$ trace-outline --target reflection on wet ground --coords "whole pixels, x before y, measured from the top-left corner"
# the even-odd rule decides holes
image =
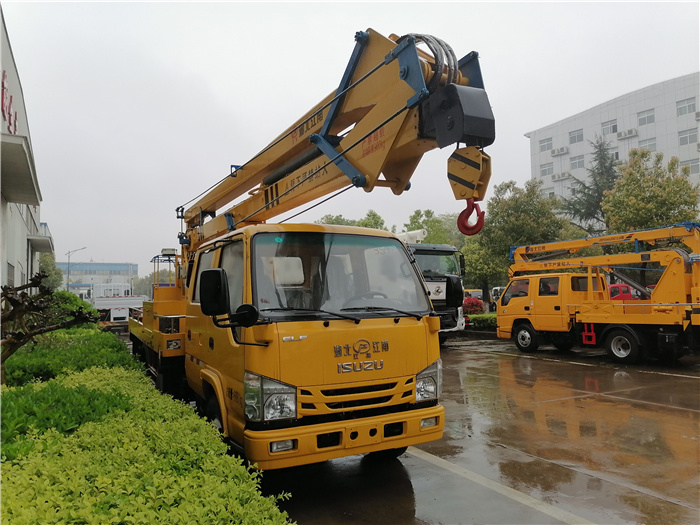
[[[442,402],[446,409],[445,435],[441,440],[418,447],[436,458],[433,462],[410,451],[397,461],[381,464],[355,457],[263,475],[265,493],[291,492],[292,500],[280,504],[297,523],[559,523],[591,522],[595,523],[700,524],[700,454],[700,359],[691,356],[672,368],[653,364],[630,367],[614,365],[598,354],[519,353],[511,343],[496,341],[449,341],[442,350],[444,384]],[[561,511],[562,515],[495,493],[493,484],[507,487]],[[437,458],[449,461],[456,469],[444,469]],[[457,469],[468,470],[474,476],[460,476]]]
[[[264,473],[262,487],[266,494],[292,493],[292,497],[287,501],[279,503],[279,507],[288,512],[291,518],[300,524],[311,523],[323,524],[350,523],[394,524],[415,523],[415,507],[414,492],[409,474],[400,460],[377,462],[368,457],[352,457],[312,465]]]
[[[603,359],[575,355],[575,364],[560,355],[544,353],[528,356],[514,352],[495,352],[482,345],[477,349],[463,346],[443,351],[444,372],[455,378],[444,382],[449,391],[442,393],[450,424],[443,441],[453,450],[475,447],[481,449],[490,465],[497,468],[502,482],[524,492],[555,500],[566,498],[583,498],[599,508],[611,508],[611,521],[614,513],[633,522],[654,523],[698,523],[699,473],[700,375],[694,361],[671,369],[653,365],[635,368],[614,366]]]

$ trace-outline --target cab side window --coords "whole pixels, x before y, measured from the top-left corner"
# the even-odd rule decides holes
[[[529,294],[530,279],[523,279],[511,282],[509,286],[504,293],[501,304],[504,306],[508,305],[511,299],[519,297],[527,297]]]
[[[203,271],[210,268],[211,270],[215,251],[208,251],[200,254],[198,263],[197,264],[197,271],[193,299],[194,303],[200,303],[199,285],[200,277]]]
[[[244,263],[243,252],[243,242],[237,241],[225,246],[222,251],[220,266],[226,272],[229,291],[230,305],[230,311],[235,312],[238,307],[243,303]]]

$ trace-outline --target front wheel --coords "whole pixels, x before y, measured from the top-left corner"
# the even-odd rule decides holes
[[[539,345],[537,333],[530,324],[521,324],[516,327],[514,335],[515,344],[521,352],[528,353],[536,351]]]
[[[639,360],[640,354],[639,346],[636,340],[632,334],[625,330],[619,329],[611,332],[607,337],[605,343],[605,348],[612,359],[618,362],[628,364],[634,364]]]
[[[221,413],[218,401],[215,395],[212,395],[207,401],[205,411],[205,416],[207,420],[211,425],[221,433],[223,433],[223,425],[222,420]]]

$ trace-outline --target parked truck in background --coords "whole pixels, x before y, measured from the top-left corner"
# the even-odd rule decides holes
[[[128,333],[129,312],[130,308],[141,308],[145,297],[140,295],[132,295],[131,283],[100,283],[91,285],[88,295],[83,298],[96,309],[100,316],[100,324],[103,330],[110,331],[116,333]]]
[[[551,343],[563,350],[578,346],[590,347],[603,346],[615,361],[633,364],[643,357],[654,357],[667,360],[676,359],[688,353],[700,353],[700,223],[689,222],[645,230],[519,247],[511,249],[511,280],[497,304],[498,338],[512,338],[522,352],[534,352],[541,343]],[[640,295],[634,299],[623,299],[610,293],[611,279],[621,281]],[[625,246],[632,250],[613,254],[576,256],[582,248]],[[631,272],[653,271],[661,275],[653,286],[646,286],[630,277]]]
[[[430,298],[434,309],[440,317],[440,342],[444,342],[450,332],[458,332],[465,329],[465,319],[462,304],[456,307],[448,304],[446,296],[447,286],[447,281],[450,276],[458,276],[461,280],[464,275],[463,256],[456,247],[444,244],[425,244],[421,242],[427,235],[427,231],[423,229],[397,234],[400,239],[405,242],[414,257],[429,291]]]
[[[456,198],[468,203],[457,224],[464,233],[474,233],[481,225],[468,220],[474,212],[482,220],[476,201],[483,199],[490,176],[490,159],[482,149],[494,141],[494,121],[474,51],[458,61],[449,45],[426,34],[387,38],[370,29],[356,34],[356,45],[338,89],[301,117],[250,160],[177,213],[182,222],[179,255],[168,251],[154,260],[174,267],[174,286],[154,284],[154,297],[129,324],[134,353],[144,360],[158,387],[165,392],[190,395],[230,444],[261,469],[276,469],[358,454],[397,456],[408,446],[441,438],[444,426],[444,410],[439,401],[442,377],[439,347],[440,318],[431,305],[421,273],[405,245],[391,233],[368,229],[315,224],[267,223],[271,219],[291,210],[298,214],[315,201],[355,188],[368,193],[381,186],[400,196],[425,152],[460,143],[448,160],[448,181]],[[462,303],[462,288],[458,275],[446,279],[446,303],[455,307]]]

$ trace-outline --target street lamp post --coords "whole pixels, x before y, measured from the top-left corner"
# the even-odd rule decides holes
[[[78,251],[86,249],[86,247],[82,247],[82,248],[77,249],[67,252],[66,254],[68,258],[67,270],[66,291],[69,291],[70,269],[70,258],[72,254]]]

